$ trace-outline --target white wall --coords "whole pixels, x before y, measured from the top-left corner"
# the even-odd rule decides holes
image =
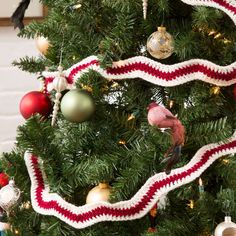
[[[27,55],[29,56],[38,55],[34,40],[30,40],[19,38],[17,36],[18,31],[13,29],[13,27],[0,27],[0,153],[10,151],[12,148],[15,140],[16,134],[16,130],[18,125],[23,123],[25,121],[22,117],[19,112],[19,103],[24,94],[30,91],[34,90],[38,90],[39,86],[39,82],[37,80],[35,75],[23,72],[17,68],[11,65],[12,61],[23,56]]]

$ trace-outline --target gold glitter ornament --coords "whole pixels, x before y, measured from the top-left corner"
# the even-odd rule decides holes
[[[162,27],[158,27],[158,31],[157,31],[150,35],[147,41],[147,49],[150,54],[154,57],[158,59],[165,59],[171,56],[174,51],[174,40],[172,36],[166,31],[166,27],[160,26]]]

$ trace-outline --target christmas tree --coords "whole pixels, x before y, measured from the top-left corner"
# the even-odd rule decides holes
[[[163,236],[169,235],[174,236],[212,235],[215,228],[224,218],[225,214],[230,214],[235,221],[236,217],[234,210],[236,182],[235,172],[236,164],[234,160],[235,146],[234,139],[230,139],[236,127],[236,116],[234,87],[235,79],[235,68],[234,59],[236,55],[235,45],[236,35],[233,13],[236,9],[229,1],[221,6],[217,1],[203,1],[202,6],[194,6],[197,1],[163,0],[145,2],[134,0],[67,0],[42,0],[43,4],[48,8],[48,14],[43,22],[32,22],[19,32],[20,37],[44,39],[42,54],[39,58],[25,57],[13,63],[28,72],[40,74],[39,81],[44,84],[43,91],[28,94],[21,102],[21,112],[27,118],[25,124],[19,127],[16,146],[12,152],[3,154],[2,168],[10,178],[14,177],[15,185],[21,190],[21,197],[13,209],[8,209],[8,220],[12,230],[5,231],[7,235],[41,236],[52,235],[109,236],[113,235],[126,236],[148,235]],[[154,119],[164,114],[165,124]],[[54,110],[52,113],[49,99],[54,102]],[[27,100],[33,103],[31,109],[26,104]],[[36,106],[38,114],[31,115]],[[99,202],[98,197],[109,202]],[[147,18],[143,20],[143,8]],[[151,115],[152,108],[158,109]]]

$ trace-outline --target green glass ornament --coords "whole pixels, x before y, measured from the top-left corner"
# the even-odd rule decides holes
[[[94,101],[93,100],[91,96],[86,92],[82,90],[77,89],[73,89],[66,93],[63,97],[61,101],[61,111],[65,118],[70,121],[73,122],[77,122],[79,123],[88,120],[93,113],[95,109]]]

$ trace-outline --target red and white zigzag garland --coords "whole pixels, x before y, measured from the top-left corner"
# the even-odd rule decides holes
[[[98,71],[104,78],[118,80],[138,78],[142,78],[142,79],[161,86],[169,87],[178,85],[195,80],[199,80],[219,86],[229,86],[236,83],[236,62],[227,66],[220,66],[206,60],[198,59],[194,59],[176,64],[172,65],[165,65],[145,57],[141,56],[133,57],[120,62],[121,63],[115,62],[112,68],[104,69],[100,66],[98,58],[95,56],[91,56],[86,58],[65,71],[64,72],[69,85],[68,88],[72,88],[74,84],[82,75],[90,70]],[[58,72],[43,72],[46,82],[48,90],[51,91],[53,87],[52,83],[54,79],[58,74]]]
[[[40,159],[28,152],[25,153],[25,160],[32,184],[31,187],[31,199],[33,207],[35,211],[44,215],[52,215],[57,217],[63,221],[76,228],[83,228],[102,221],[125,221],[140,218],[146,214],[151,209],[161,196],[166,194],[170,191],[192,181],[201,175],[214,161],[223,156],[236,153],[236,131],[233,136],[226,142],[211,144],[204,146],[200,149],[198,151],[189,163],[183,167],[172,170],[171,174],[167,175],[163,172],[150,177],[142,187],[130,200],[118,202],[113,204],[105,202],[101,202],[79,206],[75,206],[65,201],[57,193],[51,193],[43,178],[43,172],[40,168],[39,161]]]
[[[104,202],[90,204],[78,207],[71,204],[62,199],[57,193],[50,193],[50,189],[45,183],[43,177],[43,173],[39,165],[39,158],[28,152],[25,153],[25,160],[32,184],[31,187],[31,196],[33,208],[39,213],[46,215],[52,215],[57,217],[63,221],[76,228],[83,228],[102,221],[120,221],[137,219],[142,217],[151,209],[161,196],[176,188],[188,183],[200,176],[213,162],[222,156],[236,153],[236,131],[233,136],[225,143],[211,144],[201,147],[189,163],[183,167],[173,170],[168,176],[163,172],[155,175],[148,179],[139,191],[129,200],[112,204]],[[102,69],[96,56],[90,56],[65,71],[65,75],[68,83],[68,88],[72,88],[77,79],[84,73],[91,69],[96,71],[101,74],[104,78],[117,80],[139,78],[143,79],[157,85],[169,87],[179,85],[194,80],[201,80],[205,82],[220,86],[228,86],[236,83],[236,62],[227,66],[220,66],[208,61],[199,59],[195,59],[173,65],[164,65],[147,58],[139,56],[125,60],[121,63],[114,63],[113,67],[106,70]],[[223,11],[230,16],[236,25],[236,0],[181,0],[185,3],[192,5],[198,5],[214,7]],[[43,75],[45,76],[48,90],[54,89],[52,83],[58,72],[44,72]]]
[[[206,6],[213,7],[219,9],[223,11],[233,20],[234,24],[236,24],[236,1],[234,0],[180,0],[183,2],[189,5],[198,6]]]

